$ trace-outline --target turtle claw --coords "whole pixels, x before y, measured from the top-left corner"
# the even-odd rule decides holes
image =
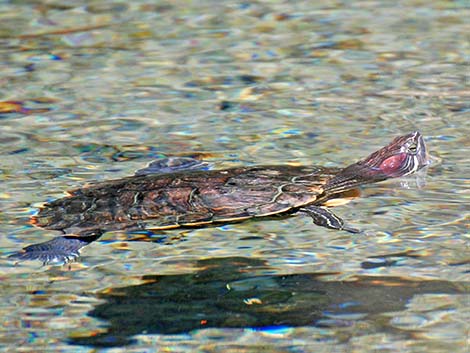
[[[357,233],[361,233],[361,230],[347,226],[342,225],[344,226],[340,229],[346,231],[350,233],[357,234]]]

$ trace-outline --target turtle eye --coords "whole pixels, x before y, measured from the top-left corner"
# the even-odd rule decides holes
[[[417,152],[418,147],[416,143],[414,143],[410,144],[407,148],[408,148],[408,152],[413,153],[411,154],[416,154]]]

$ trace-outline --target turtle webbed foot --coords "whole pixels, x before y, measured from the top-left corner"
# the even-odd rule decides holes
[[[65,264],[74,260],[79,256],[79,250],[91,242],[80,238],[68,236],[60,236],[48,241],[30,245],[17,252],[10,255],[9,257],[23,261],[30,260],[40,260],[44,265],[49,264],[57,264],[55,265]]]

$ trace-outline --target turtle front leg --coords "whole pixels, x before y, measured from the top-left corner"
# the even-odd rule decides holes
[[[358,233],[359,230],[344,225],[344,221],[333,213],[328,208],[312,205],[311,205],[300,208],[299,211],[306,213],[311,217],[316,225],[332,229],[338,230],[342,230],[347,231],[351,233]]]

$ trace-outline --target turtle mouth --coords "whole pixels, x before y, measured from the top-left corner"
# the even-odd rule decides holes
[[[418,154],[417,152],[417,157],[418,170],[423,168],[431,164],[431,160],[427,150],[426,145],[422,136],[418,131],[416,131],[417,137],[416,136],[419,152]]]

